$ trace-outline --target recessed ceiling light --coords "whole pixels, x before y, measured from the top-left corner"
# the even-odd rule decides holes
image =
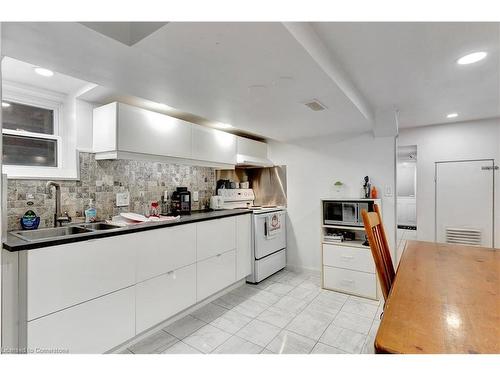
[[[449,118],[455,118],[459,115],[456,113],[450,113],[449,115],[448,113],[446,117]]]
[[[2,106],[3,108],[7,108],[11,106],[11,104],[7,102],[2,102]]]
[[[465,65],[475,63],[479,61],[484,59],[487,55],[487,53],[483,51],[479,51],[481,52],[476,52],[468,54],[458,59],[457,62],[460,65]]]
[[[34,69],[36,73],[42,76],[46,77],[50,77],[54,75],[54,72],[48,69],[43,68],[39,67],[35,67]]]
[[[228,129],[233,128],[233,126],[229,124],[225,123],[217,123],[215,126],[221,129]]]

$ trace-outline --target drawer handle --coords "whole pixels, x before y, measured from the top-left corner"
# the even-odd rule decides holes
[[[217,254],[216,257],[221,257],[222,254]]]
[[[175,271],[171,271],[167,272],[167,275],[171,275],[174,280],[176,279],[176,275]]]
[[[354,258],[353,256],[347,255],[342,255],[341,258],[346,260],[350,260]]]
[[[354,284],[354,280],[350,279],[342,279],[341,282],[343,284],[347,284],[349,285]]]

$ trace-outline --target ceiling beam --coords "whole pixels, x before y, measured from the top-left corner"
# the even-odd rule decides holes
[[[362,94],[356,87],[344,70],[339,62],[335,58],[333,54],[321,39],[310,23],[304,22],[284,22],[283,24],[285,27],[297,41],[309,54],[313,59],[321,68],[335,83],[346,96],[369,122],[373,123],[375,119],[374,111]]]

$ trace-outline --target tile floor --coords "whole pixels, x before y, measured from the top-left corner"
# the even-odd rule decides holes
[[[228,293],[137,343],[122,352],[129,354],[157,353],[172,354],[212,353],[231,354],[324,354],[373,353],[373,342],[380,322],[379,318],[382,310],[382,304],[376,301],[320,289],[320,277],[283,270],[255,286],[247,284]]]

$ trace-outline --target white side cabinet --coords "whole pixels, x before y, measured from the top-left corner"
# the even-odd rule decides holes
[[[206,298],[230,285],[236,281],[236,271],[235,267],[236,263],[236,256],[235,249],[221,254],[217,255],[201,261],[197,265],[197,301],[201,301]]]
[[[227,251],[236,249],[236,217],[231,217],[206,221],[198,223],[197,228],[196,240],[197,246],[197,260],[199,261],[217,255],[219,255]]]
[[[236,256],[236,279],[238,280],[247,277],[251,272],[251,232],[251,215],[242,215],[236,217],[236,233],[237,239]]]

